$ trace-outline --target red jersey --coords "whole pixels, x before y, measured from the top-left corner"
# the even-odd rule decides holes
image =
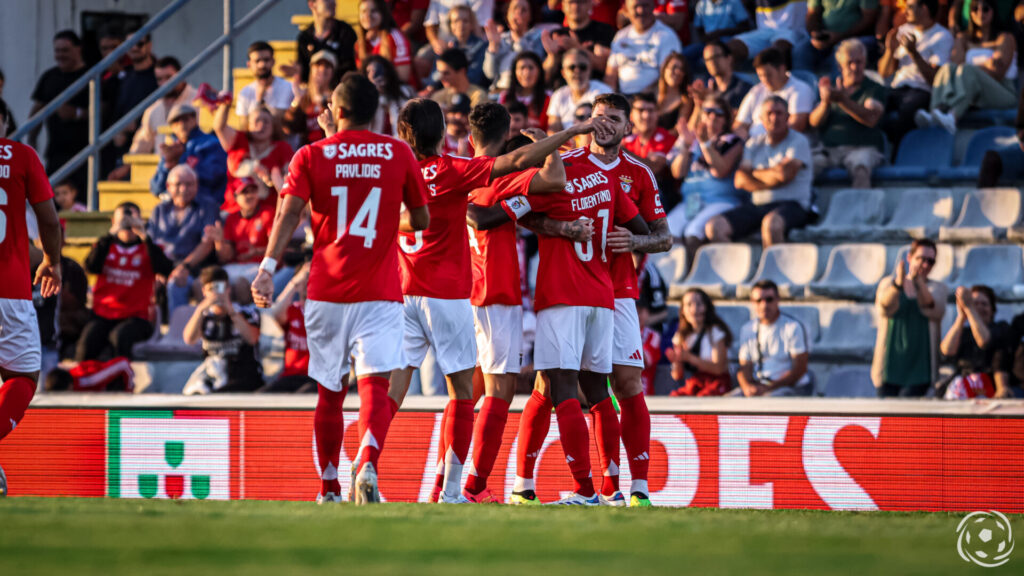
[[[228,180],[225,192],[224,202],[221,207],[222,211],[230,212],[238,209],[234,194],[235,188],[233,184],[240,169],[246,175],[256,176],[252,169],[258,163],[269,173],[275,167],[283,172],[293,156],[293,151],[290,145],[283,141],[275,141],[266,152],[257,158],[252,153],[247,132],[238,131],[232,146],[227,155]],[[270,194],[261,203],[272,208],[276,207],[276,198],[274,194]]]
[[[623,0],[595,0],[591,12],[591,16],[592,20],[605,23],[614,28],[618,29],[617,20],[617,15],[623,4]]]
[[[654,13],[670,15],[678,14],[689,15],[688,0],[655,0],[655,4]],[[683,45],[689,44],[690,36],[690,21],[688,17],[677,33]]]
[[[304,375],[308,374],[309,354],[303,308],[298,302],[293,302],[287,310],[287,326],[285,330],[285,342],[284,361],[282,376]]]
[[[653,154],[657,153],[667,157],[674,144],[675,139],[669,131],[663,128],[658,127],[652,137],[645,144],[638,135],[632,134],[624,138],[622,145],[625,149],[640,158],[648,158]]]
[[[399,233],[402,294],[443,299],[465,299],[471,297],[472,277],[466,219],[468,196],[473,189],[487,186],[491,181],[491,173],[496,159],[491,157],[466,158],[448,155],[430,157],[419,162],[428,193],[427,202],[431,216],[429,229],[413,233]]]
[[[93,291],[93,312],[102,318],[114,320],[133,318],[150,319],[150,305],[155,279],[155,275],[145,242],[140,242],[128,247],[112,241],[101,272],[98,276]]]
[[[411,48],[408,40],[399,28],[393,28],[382,39],[378,37],[375,42],[370,43],[372,55],[386,55],[395,67],[411,64]]]
[[[29,257],[29,242],[26,218],[26,206],[34,205],[53,198],[54,194],[42,165],[33,149],[21,143],[0,138],[0,274],[5,279],[0,284],[0,299],[32,300],[32,280]]]
[[[519,260],[516,220],[529,211],[528,203],[520,200],[510,200],[512,206],[502,205],[512,221],[488,230],[469,229],[470,254],[472,262],[473,281],[471,299],[472,305],[480,307],[496,304],[522,306],[522,284],[519,266],[510,265]],[[530,169],[497,178],[490,186],[474,190],[470,196],[470,202],[486,207],[513,197],[528,194],[531,180],[540,169]]]
[[[402,301],[396,242],[402,203],[409,209],[418,208],[426,203],[424,182],[414,155],[407,144],[394,138],[366,131],[341,131],[334,136],[303,147],[292,160],[282,195],[292,195],[311,202],[314,249],[308,285],[308,299],[340,303],[368,301]]]
[[[566,186],[564,191],[552,194],[534,195],[529,198],[533,209],[555,220],[572,221],[585,217],[594,221],[594,236],[586,243],[574,242],[562,237],[539,236],[540,259],[535,294],[535,309],[539,310],[556,305],[614,308],[614,291],[609,263],[612,255],[606,248],[607,234],[613,224],[626,223],[638,214],[636,205],[631,202],[617,182],[588,158],[589,154],[585,149],[576,149],[563,156],[566,174]]]
[[[426,11],[429,8],[430,0],[388,0],[387,4],[391,10],[392,15],[398,27],[401,28],[410,22],[412,12],[418,10]],[[425,39],[425,33],[421,30],[419,34],[420,38],[415,38],[422,43]]]
[[[273,224],[275,214],[273,209],[262,204],[251,217],[245,219],[239,211],[233,212],[227,216],[224,226],[224,240],[232,243],[235,249],[234,263],[259,263],[265,254]]]

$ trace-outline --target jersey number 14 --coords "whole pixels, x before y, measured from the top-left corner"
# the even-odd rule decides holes
[[[364,248],[372,248],[376,235],[376,229],[382,188],[378,187],[373,187],[356,213],[351,224],[348,224],[348,186],[335,186],[331,188],[331,195],[337,198],[337,226],[336,241],[346,234],[363,238]]]

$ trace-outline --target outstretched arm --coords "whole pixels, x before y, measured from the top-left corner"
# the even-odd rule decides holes
[[[286,195],[279,203],[264,260],[269,260],[275,263],[282,257],[292,236],[300,221],[302,212],[306,205],[306,201],[293,195]],[[273,301],[273,272],[262,264],[252,284],[252,293],[255,305],[262,308],[269,308]]]
[[[544,161],[547,156],[555,152],[564,144],[576,136],[596,131],[614,131],[608,125],[608,120],[602,117],[598,117],[575,125],[538,141],[498,157],[492,169],[491,180],[510,173],[523,170],[537,165]]]

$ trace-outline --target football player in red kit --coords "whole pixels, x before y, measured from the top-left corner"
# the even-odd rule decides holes
[[[318,384],[319,398],[313,420],[322,484],[318,502],[341,501],[338,467],[343,434],[342,405],[346,391],[351,358],[359,378],[360,410],[359,420],[360,452],[356,459],[361,463],[355,479],[356,504],[380,501],[377,479],[380,448],[392,418],[387,394],[391,372],[405,366],[403,348],[404,320],[396,241],[400,227],[408,231],[425,230],[431,220],[426,204],[426,190],[416,158],[405,142],[368,131],[378,105],[378,91],[366,77],[349,72],[334,91],[331,106],[338,133],[300,149],[291,162],[267,251],[252,287],[255,304],[269,308],[273,295],[272,277],[307,203],[311,203],[314,250],[310,268],[305,311],[307,338],[310,356],[309,374]]]
[[[6,139],[6,127],[10,112],[0,99],[0,275],[4,280],[0,285],[0,440],[7,436],[21,420],[35,392],[41,366],[41,346],[37,320],[32,298],[32,284],[39,284],[42,298],[52,297],[61,290],[61,232],[51,187],[44,170],[34,150],[18,142]],[[44,255],[33,282],[30,272],[29,243],[25,205],[30,205],[37,218]],[[0,498],[7,495],[7,479],[0,467]]]

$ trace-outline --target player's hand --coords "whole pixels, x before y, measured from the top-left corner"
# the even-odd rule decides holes
[[[274,288],[272,275],[261,268],[253,281],[251,288],[252,296],[255,304],[261,308],[268,308],[272,305]]]
[[[585,217],[574,221],[562,223],[562,235],[575,242],[589,242],[593,235],[593,220]]]
[[[34,281],[34,285],[40,285],[40,293],[43,298],[48,298],[59,293],[62,282],[62,275],[60,265],[55,265],[45,260],[38,267]]]
[[[895,284],[901,287],[905,286],[906,272],[906,264],[905,260],[901,258],[897,264]]]
[[[611,249],[613,253],[628,253],[633,251],[633,235],[628,229],[616,226],[608,232],[606,245]]]
[[[334,120],[332,111],[329,106],[321,111],[317,118],[317,123],[324,132],[327,137],[333,136],[337,131],[337,127]]]

